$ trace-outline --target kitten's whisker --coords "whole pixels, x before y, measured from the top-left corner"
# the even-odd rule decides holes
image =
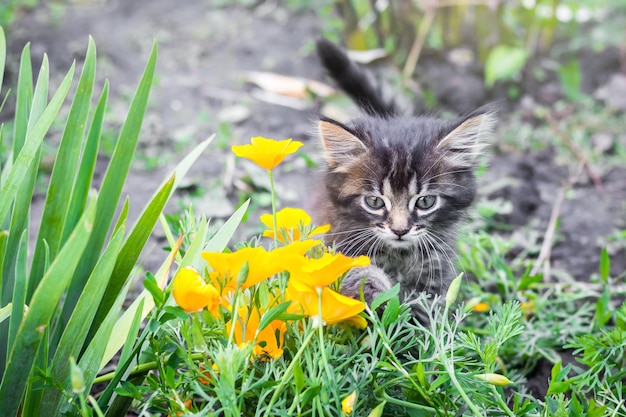
[[[347,255],[351,256],[358,255],[363,247],[376,236],[374,234],[370,229],[355,234],[352,239],[343,241],[337,244],[337,249],[341,252]],[[343,247],[344,245],[348,245],[344,248]]]
[[[356,236],[350,241],[348,246],[346,247],[344,252],[348,255],[353,256],[360,254],[362,249],[372,240],[374,236],[369,233],[363,233]]]
[[[428,233],[429,238],[439,240],[440,244],[445,246],[448,250],[444,251],[445,254],[452,269],[455,270],[457,269],[456,266],[450,256],[452,253],[454,257],[460,261],[460,257],[452,247],[444,240],[442,238],[431,232]],[[466,274],[465,269],[461,262],[458,263],[465,276]]]

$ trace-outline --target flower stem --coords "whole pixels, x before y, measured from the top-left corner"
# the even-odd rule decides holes
[[[268,170],[270,183],[271,197],[272,212],[273,220],[274,242],[274,246],[278,248],[278,232],[277,228],[276,209],[276,202],[275,189],[273,177],[273,170]]]
[[[443,337],[435,338],[437,348],[442,363],[450,378],[450,380],[461,396],[474,415],[478,417],[483,417],[483,415],[473,402],[471,400],[463,389],[456,376],[454,368],[453,351],[454,347],[451,346],[450,358],[445,355],[445,348],[443,344]],[[443,316],[444,326],[447,326],[448,322],[449,304],[445,304]],[[433,335],[437,335],[436,324],[431,321],[431,330]],[[454,333],[451,328],[449,328],[451,340],[454,340]]]
[[[320,349],[323,365],[327,374],[330,384],[333,380],[333,376],[331,371],[329,365],[327,357],[323,337],[323,331],[324,323],[322,315],[322,298],[323,288],[319,287],[316,287],[316,291],[318,295],[318,324],[317,322]]]
[[[515,415],[513,412],[502,398],[498,392],[495,386],[492,385],[491,388],[494,395],[498,403],[502,409],[507,415],[511,417],[515,417]]]
[[[229,346],[232,342],[234,337],[235,327],[236,322],[238,314],[238,299],[241,287],[241,286],[238,282],[236,289],[233,300],[233,308],[231,320],[231,327],[228,340],[228,344]]]
[[[316,333],[313,329],[307,336],[300,347],[300,348],[292,360],[284,375],[273,394],[267,407],[264,416],[269,417],[274,410],[272,409],[277,400],[280,393],[283,387],[289,379],[295,367],[306,348]]]

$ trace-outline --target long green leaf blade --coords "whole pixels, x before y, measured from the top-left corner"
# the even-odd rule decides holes
[[[120,291],[126,283],[135,264],[160,215],[168,201],[173,189],[174,180],[173,176],[169,181],[165,183],[152,199],[132,229],[121,250],[119,255],[110,281],[104,296],[100,304],[98,313],[94,322],[91,334],[95,332],[95,326],[98,326],[108,314],[109,310],[118,296]]]
[[[3,28],[0,25],[0,91],[2,91],[3,78],[6,59],[6,40]]]
[[[114,235],[87,282],[70,319],[61,336],[58,347],[53,359],[52,376],[55,381],[61,382],[66,381],[66,390],[71,390],[69,382],[70,370],[69,361],[70,357],[78,357],[81,351],[96,310],[94,306],[99,304],[109,280],[124,238],[125,228],[123,224]],[[60,415],[59,409],[63,397],[61,391],[54,389],[45,390],[42,402],[42,408],[53,415]]]
[[[24,230],[21,236],[20,242],[18,246],[18,252],[15,264],[15,283],[13,289],[13,294],[12,298],[13,308],[10,322],[9,323],[9,333],[7,346],[12,346],[23,317],[24,308],[26,299],[27,273],[27,257],[28,231]]]
[[[62,237],[62,241],[66,240],[85,208],[95,169],[100,139],[108,97],[108,82],[105,82],[102,92],[94,113],[86,143],[83,150],[79,170],[74,182],[70,205],[64,227]]]
[[[28,130],[27,138],[22,148],[17,156],[11,169],[7,177],[0,190],[0,194],[3,198],[0,201],[0,219],[5,219],[8,212],[12,201],[14,200],[20,185],[23,181],[29,168],[39,149],[44,137],[55,118],[62,104],[69,89],[72,79],[74,71],[74,64],[73,64],[48,105],[43,113],[33,128]]]
[[[97,261],[106,238],[121,195],[123,186],[131,165],[132,158],[134,154],[147,104],[156,64],[157,52],[156,45],[154,45],[135,95],[131,103],[127,117],[123,126],[109,166],[105,174],[99,195],[96,221],[93,233],[76,279],[72,283],[67,299],[74,303],[91,270]]]
[[[61,244],[61,238],[70,202],[73,183],[72,179],[76,175],[77,167],[90,106],[95,76],[96,53],[93,39],[90,37],[85,60],[82,72],[57,153],[48,187],[41,224],[39,231],[31,270],[29,287],[32,292],[43,275],[43,264],[41,260],[43,253],[43,244],[45,241],[50,249],[51,257],[55,257]]]
[[[77,265],[89,239],[95,215],[96,204],[93,200],[86,210],[85,214],[38,286],[32,298],[28,312],[23,320],[14,343],[0,387],[0,416],[12,416],[18,413],[20,403],[44,334],[57,307],[59,301]]]
[[[206,245],[204,251],[219,252],[223,251],[226,246],[234,234],[237,228],[241,222],[249,205],[250,200],[248,200],[242,204],[224,224]]]

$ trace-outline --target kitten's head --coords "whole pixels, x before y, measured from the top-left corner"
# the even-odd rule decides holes
[[[374,246],[381,244],[392,249],[409,249],[418,245],[425,234],[441,239],[454,230],[460,219],[475,198],[476,189],[474,172],[486,135],[490,133],[495,123],[494,113],[487,109],[482,109],[452,122],[429,117],[408,118],[400,117],[383,118],[369,117],[355,120],[349,126],[327,119],[319,121],[319,130],[327,164],[325,176],[327,214],[338,241],[344,241],[342,251],[353,253],[366,253]]]

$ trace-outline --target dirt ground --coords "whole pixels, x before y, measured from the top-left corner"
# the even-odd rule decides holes
[[[168,208],[173,211],[189,200],[193,190],[205,190],[201,197],[193,199],[197,212],[218,219],[228,216],[237,202],[243,170],[253,178],[259,173],[243,160],[234,169],[230,144],[247,142],[251,136],[298,139],[305,143],[304,152],[314,160],[319,160],[317,140],[310,135],[318,109],[318,102],[306,102],[300,110],[258,99],[260,92],[243,81],[245,71],[266,71],[324,81],[324,74],[312,51],[313,41],[320,36],[321,23],[313,12],[295,12],[270,1],[252,9],[232,4],[220,6],[213,0],[188,0],[181,2],[166,0],[111,0],[98,2],[79,2],[67,6],[57,15],[53,15],[45,3],[24,15],[9,32],[8,83],[14,76],[22,46],[29,40],[35,66],[44,52],[48,54],[54,86],[75,59],[81,64],[90,34],[95,39],[98,53],[98,80],[109,79],[111,86],[109,128],[112,132],[119,127],[154,40],[159,46],[157,73],[140,141],[139,160],[129,177],[125,191],[130,195],[131,219],[137,216],[145,202],[184,153],[226,124],[230,127],[231,142],[215,141],[190,172],[184,186]],[[597,167],[604,190],[599,190],[584,174],[573,185],[562,204],[558,237],[551,254],[552,269],[568,272],[575,279],[586,280],[597,271],[601,245],[609,234],[626,228],[626,166]],[[571,170],[557,162],[553,151],[515,152],[499,146],[496,134],[493,158],[482,181],[485,190],[499,180],[507,184],[487,193],[486,198],[504,198],[512,203],[512,211],[498,219],[513,226],[511,233],[518,234],[519,251],[527,244],[522,238],[529,229],[544,235],[559,190],[568,179]],[[440,61],[426,59],[417,66],[440,88],[435,90],[440,102],[451,108],[469,106],[494,99],[473,81],[460,82],[468,88],[459,99],[460,90],[444,84],[458,81],[464,74],[436,78],[436,74],[455,70]],[[303,159],[295,159],[277,174],[279,194],[284,205],[306,205],[315,177]],[[584,87],[592,93],[620,70],[617,55],[608,53],[606,59],[585,70]],[[144,268],[153,270],[166,255],[160,248],[164,242],[158,230],[143,259]],[[612,271],[616,276],[626,270],[626,248],[612,247]],[[536,86],[538,101],[550,93],[550,86]],[[511,106],[507,103],[502,113],[503,124],[507,123]],[[43,208],[43,197],[34,204],[34,215]],[[255,226],[246,226],[241,233],[253,231]]]

